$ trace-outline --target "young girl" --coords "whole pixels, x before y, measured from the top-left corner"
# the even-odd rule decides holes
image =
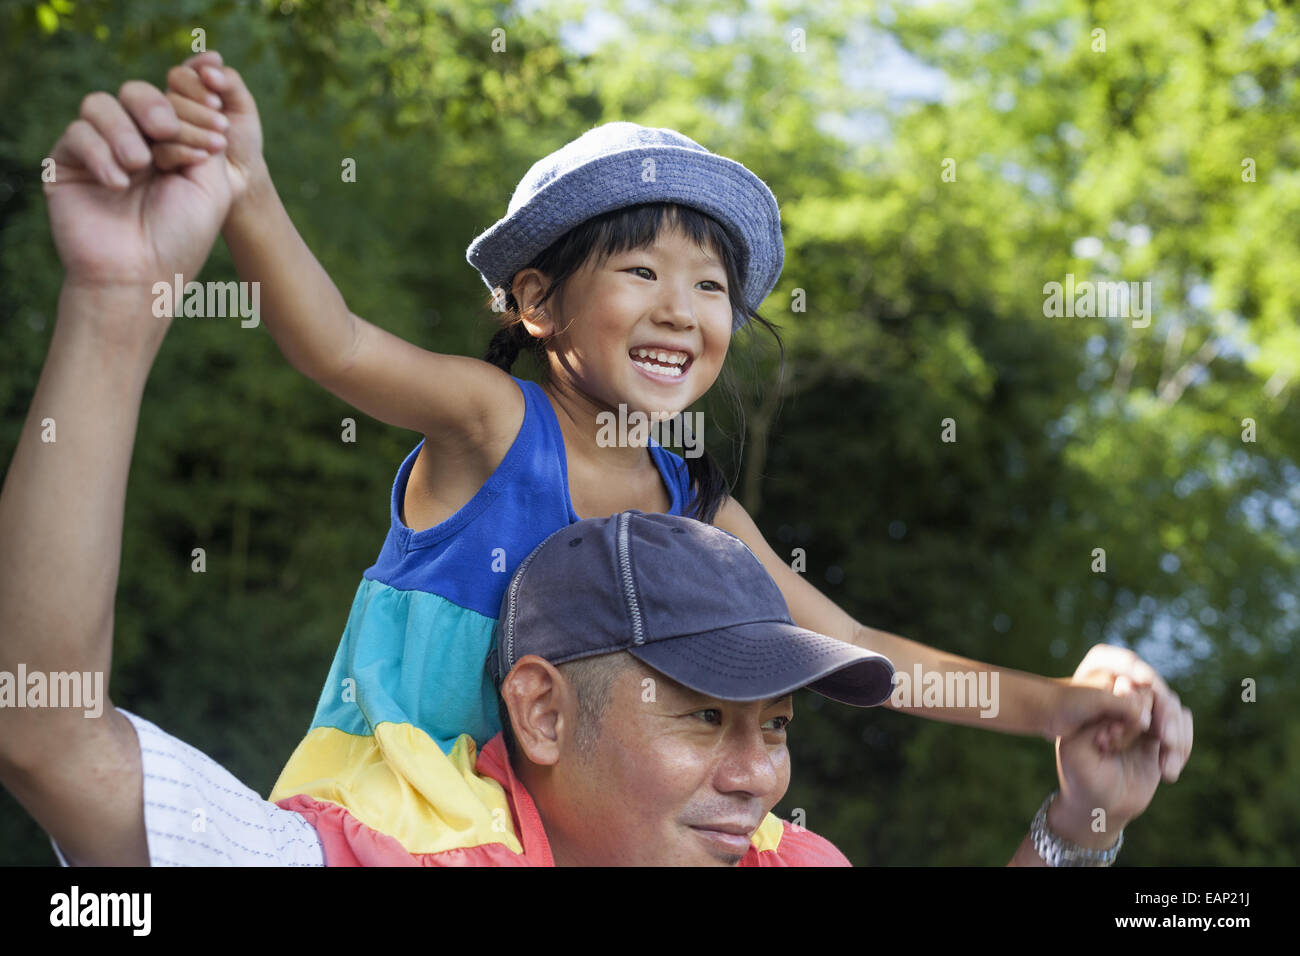
[[[241,278],[261,284],[262,319],[293,366],[363,412],[425,436],[399,467],[392,491],[390,527],[378,559],[364,574],[309,732],[286,765],[270,799],[332,825],[364,859],[389,861],[493,842],[514,846],[514,836],[482,816],[471,773],[476,751],[502,729],[494,688],[484,669],[504,589],[516,567],[541,540],[569,522],[631,509],[692,515],[744,540],[779,585],[797,625],[883,653],[901,674],[993,671],[991,667],[862,626],[793,570],[769,547],[706,453],[685,461],[657,444],[611,446],[601,439],[602,413],[677,414],[705,394],[719,375],[734,331],[755,322],[777,335],[756,310],[776,284],[784,258],[777,201],[750,171],[673,131],[616,122],[595,128],[533,165],[514,192],[505,217],[473,241],[466,255],[506,311],[484,361],[422,350],[353,315],[293,227],[269,179],[256,109],[239,76],[209,51],[168,74],[173,96],[187,97],[194,122],[220,127],[200,104],[218,95],[228,122],[226,161],[236,198],[223,233]],[[1175,780],[1189,746],[1176,696],[1134,655],[1096,669],[1092,687],[998,668],[996,716],[981,717],[980,705],[922,707],[921,693],[892,707],[948,721],[1052,738],[1099,718],[1098,741],[1125,742],[1141,730],[1133,686],[1155,686],[1154,732],[1163,736],[1162,770]],[[522,350],[538,357],[546,379],[541,386],[508,374]],[[208,158],[198,150],[155,145],[155,162],[179,165]]]

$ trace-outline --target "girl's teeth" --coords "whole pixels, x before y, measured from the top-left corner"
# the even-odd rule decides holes
[[[649,358],[664,364],[676,366],[684,365],[686,360],[686,356],[668,352],[644,349],[634,349],[636,355],[643,358]]]
[[[633,363],[653,373],[670,377],[679,377],[682,373],[681,367],[670,367],[656,366],[646,362],[634,360]]]

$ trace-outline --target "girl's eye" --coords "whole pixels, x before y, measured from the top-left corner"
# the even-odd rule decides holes
[[[651,278],[654,276],[653,270],[648,267],[633,267],[623,271],[638,273],[643,272],[648,273]],[[726,291],[723,285],[714,280],[703,280],[707,283],[715,287],[717,291],[724,292]]]

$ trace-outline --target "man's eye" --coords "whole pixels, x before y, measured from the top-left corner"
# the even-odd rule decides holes
[[[777,731],[783,731],[791,722],[791,718],[783,715],[772,718],[764,726],[776,724],[769,729]]]
[[[693,713],[692,716],[709,715],[704,718],[713,724],[721,721],[721,711],[717,709],[704,709]]]

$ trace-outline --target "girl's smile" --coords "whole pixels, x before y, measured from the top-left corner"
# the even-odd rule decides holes
[[[636,367],[651,380],[674,386],[682,383],[694,357],[689,349],[675,347],[670,344],[656,342],[634,347],[629,351],[629,356]]]
[[[590,415],[625,404],[632,409],[666,417],[681,412],[708,391],[718,377],[730,343],[734,310],[727,291],[727,273],[714,249],[700,247],[675,225],[665,228],[649,246],[620,250],[604,258],[594,257],[578,269],[556,299],[554,312],[529,332],[547,338],[552,367],[551,381],[563,390],[582,395],[590,405]],[[526,302],[546,287],[536,270],[524,270],[517,278],[516,297]]]

